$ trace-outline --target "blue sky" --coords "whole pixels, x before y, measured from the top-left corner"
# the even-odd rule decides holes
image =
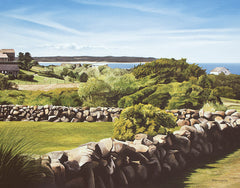
[[[15,48],[17,53],[20,51],[24,52],[29,51],[33,56],[82,55],[105,56],[109,55],[118,56],[142,56],[146,57],[187,58],[189,62],[194,62],[198,63],[205,62],[240,62],[240,1],[238,0],[33,0],[1,0],[0,13],[0,48]]]

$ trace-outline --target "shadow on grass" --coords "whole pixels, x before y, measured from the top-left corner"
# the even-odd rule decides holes
[[[188,167],[184,170],[180,170],[180,171],[164,175],[162,175],[156,180],[145,185],[139,186],[136,187],[141,188],[145,187],[150,188],[175,188],[194,187],[201,187],[200,183],[196,185],[191,183],[187,183],[187,182],[193,173],[200,173],[196,171],[199,169],[207,169],[212,170],[217,168],[218,167],[209,166],[210,164],[214,164],[223,159],[227,157],[231,154],[240,149],[236,148],[231,150],[219,153],[206,157],[206,156],[201,158],[201,157],[194,161],[188,164]]]

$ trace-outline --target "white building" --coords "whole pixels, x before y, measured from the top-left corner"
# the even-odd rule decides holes
[[[214,69],[210,71],[210,74],[218,75],[222,73],[224,73],[226,75],[230,75],[231,73],[227,68],[223,67],[218,67],[214,68]]]

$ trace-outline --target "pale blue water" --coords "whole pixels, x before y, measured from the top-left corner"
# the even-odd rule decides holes
[[[199,63],[198,65],[204,69],[206,69],[206,72],[209,74],[211,70],[215,68],[216,67],[224,67],[228,69],[229,69],[232,74],[236,74],[240,75],[240,63]],[[140,64],[141,63],[107,63],[108,66],[112,68],[116,68],[127,69],[134,68],[134,66],[136,66]],[[63,63],[55,63],[57,62],[50,63],[46,63],[40,62],[39,64],[44,66],[55,65],[60,65]],[[78,63],[77,61],[76,63]],[[93,65],[95,65],[94,63]],[[101,65],[103,65],[102,63]],[[81,63],[82,65],[82,62]]]

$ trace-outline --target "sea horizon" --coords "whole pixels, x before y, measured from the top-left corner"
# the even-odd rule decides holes
[[[39,62],[40,65],[45,66],[53,65],[70,64],[90,64],[94,66],[108,65],[109,67],[113,68],[130,69],[135,67],[133,66],[138,66],[139,64],[143,64],[147,62],[92,62],[80,61],[78,62]],[[206,72],[209,74],[211,70],[217,67],[224,67],[228,69],[232,74],[236,74],[240,75],[240,63],[215,63],[212,62],[208,63],[194,63],[197,64],[204,69],[206,69]],[[193,64],[191,61],[189,64]]]

